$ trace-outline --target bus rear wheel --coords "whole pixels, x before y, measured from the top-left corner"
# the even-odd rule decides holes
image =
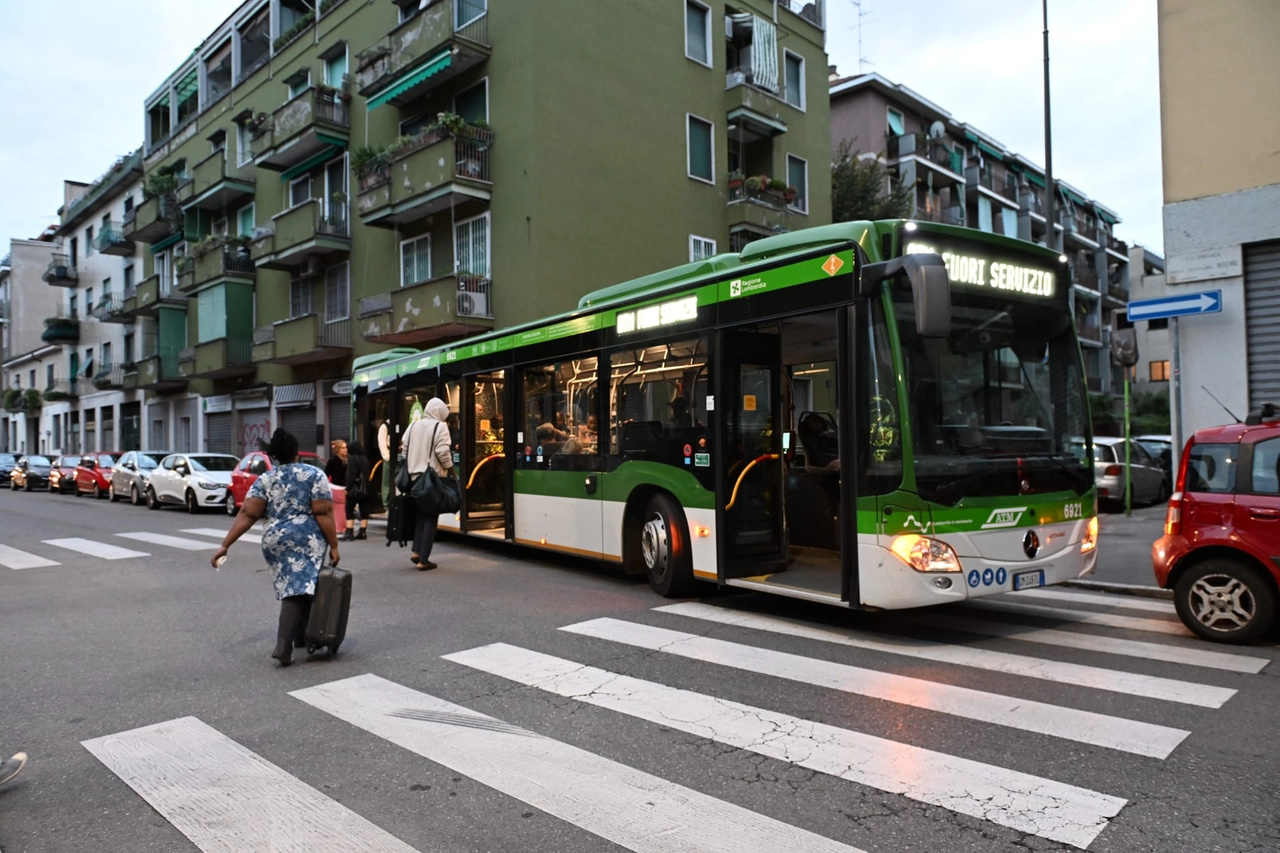
[[[695,585],[693,574],[688,530],[681,507],[666,494],[655,494],[648,501],[639,530],[639,549],[650,585],[660,595],[671,598],[686,597],[693,594]]]

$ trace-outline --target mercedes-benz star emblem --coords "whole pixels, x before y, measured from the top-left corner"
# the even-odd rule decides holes
[[[1040,546],[1040,542],[1036,532],[1029,530],[1024,537],[1023,542],[1023,549],[1028,557],[1034,559],[1038,553]]]

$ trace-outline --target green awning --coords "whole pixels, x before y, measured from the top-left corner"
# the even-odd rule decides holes
[[[741,119],[748,121],[769,129],[776,135],[787,132],[788,128],[786,123],[770,117],[748,107],[739,107],[730,111],[727,116],[727,121],[732,122]]]
[[[993,157],[998,160],[1003,161],[1003,153],[997,149],[980,140],[978,140],[977,144],[980,150]]]
[[[316,138],[320,141],[330,145],[337,146],[343,148],[347,147],[348,141],[346,138],[335,136],[317,131]]]
[[[317,154],[285,171],[281,175],[281,181],[286,183],[308,172],[312,169],[333,158],[339,150],[339,146],[329,145]]]
[[[1025,176],[1029,182],[1042,188],[1046,188],[1046,182],[1043,176],[1042,176],[1030,171],[1026,171]]]
[[[431,76],[446,68],[450,65],[452,57],[452,48],[446,48],[420,68],[402,77],[393,84],[367,100],[367,110],[371,111],[377,107],[385,104],[421,83]]]
[[[1103,210],[1095,206],[1095,211],[1098,217],[1113,225],[1118,224],[1119,220],[1117,218]]]
[[[1068,189],[1060,186],[1059,189],[1065,196],[1076,204],[1087,207],[1088,205],[1085,199]]]
[[[184,236],[184,232],[180,230],[157,243],[151,244],[150,251],[154,254],[158,253],[182,240]]]

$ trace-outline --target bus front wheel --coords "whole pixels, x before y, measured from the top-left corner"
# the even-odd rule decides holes
[[[694,583],[688,530],[681,507],[666,494],[655,494],[649,499],[640,527],[640,551],[651,587],[660,595],[671,598],[684,597],[694,594]]]

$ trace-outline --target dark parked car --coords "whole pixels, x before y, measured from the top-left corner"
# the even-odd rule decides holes
[[[49,482],[50,491],[60,494],[71,493],[75,492],[75,471],[80,461],[80,455],[65,455],[53,459]]]
[[[21,454],[0,453],[0,486],[10,486],[10,477],[19,460],[23,457]]]
[[[19,460],[10,477],[11,488],[15,490],[21,489],[28,492],[38,489],[44,490],[49,488],[49,478],[52,466],[51,462],[46,456],[28,455]]]

